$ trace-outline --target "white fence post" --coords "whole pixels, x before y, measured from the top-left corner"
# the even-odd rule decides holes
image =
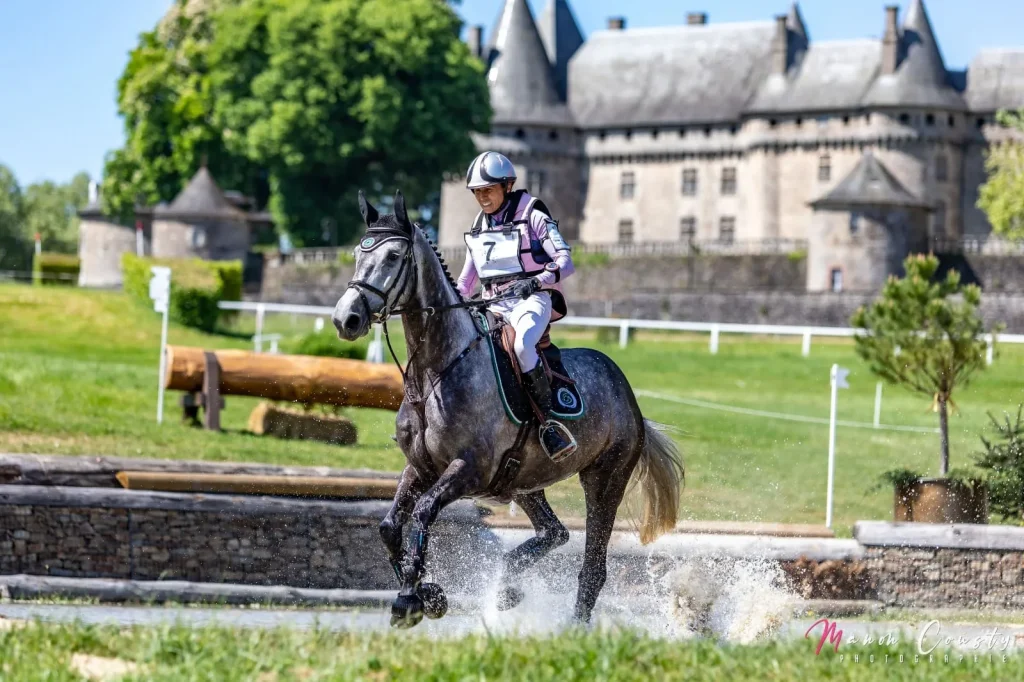
[[[986,354],[986,365],[990,365],[993,363],[994,349],[994,339],[992,333],[986,335],[986,341],[987,345]]]
[[[882,390],[883,386],[882,382],[877,382],[876,391],[874,412],[873,425],[875,429],[880,428],[880,419],[882,395]]]
[[[628,321],[624,321],[620,324],[619,337],[619,347],[625,349],[628,345],[629,329],[629,325]]]
[[[720,329],[718,324],[713,324],[711,328],[709,346],[709,350],[711,354],[717,354],[718,350]]]
[[[263,303],[258,303],[256,309],[255,331],[255,335],[254,339],[255,343],[255,353],[262,353],[262,341],[265,312],[265,307]]]
[[[803,334],[802,345],[802,357],[808,357],[810,353],[811,345],[811,339],[812,335],[810,330],[806,330]]]

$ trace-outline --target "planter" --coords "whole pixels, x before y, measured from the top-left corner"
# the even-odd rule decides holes
[[[988,512],[987,488],[983,485],[974,490],[960,481],[946,478],[918,479],[910,485],[894,488],[894,520],[898,522],[943,523],[962,523],[987,524]]]

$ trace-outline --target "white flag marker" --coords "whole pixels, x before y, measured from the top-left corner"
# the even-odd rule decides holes
[[[150,281],[149,294],[154,303],[154,310],[163,314],[162,323],[159,370],[157,417],[157,423],[162,424],[164,395],[164,376],[166,368],[166,350],[168,327],[168,317],[171,271],[169,267],[151,266],[152,277]]]
[[[834,472],[837,393],[839,388],[849,389],[849,385],[846,380],[850,371],[835,364],[831,368],[830,378],[831,388],[831,401],[830,410],[829,433],[828,470],[827,493],[826,527],[831,528],[832,524],[833,508]]]

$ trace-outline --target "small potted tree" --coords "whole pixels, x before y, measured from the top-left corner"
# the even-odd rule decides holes
[[[856,352],[876,374],[888,382],[928,396],[938,417],[940,436],[939,478],[928,478],[906,469],[888,472],[882,477],[893,484],[895,520],[938,523],[984,523],[987,518],[986,487],[968,475],[950,472],[948,416],[954,390],[966,386],[972,377],[985,366],[987,346],[983,322],[978,311],[981,299],[981,289],[975,285],[962,285],[958,272],[951,270],[943,280],[934,280],[939,260],[933,255],[911,255],[904,261],[905,277],[890,277],[879,297],[869,306],[858,309],[851,323],[862,332],[855,339]]]

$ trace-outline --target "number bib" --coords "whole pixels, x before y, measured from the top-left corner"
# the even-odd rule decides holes
[[[516,229],[507,235],[499,230],[481,232],[475,235],[471,233],[465,234],[465,240],[480,278],[484,282],[497,278],[505,278],[522,274],[525,272],[520,255],[521,231]]]

